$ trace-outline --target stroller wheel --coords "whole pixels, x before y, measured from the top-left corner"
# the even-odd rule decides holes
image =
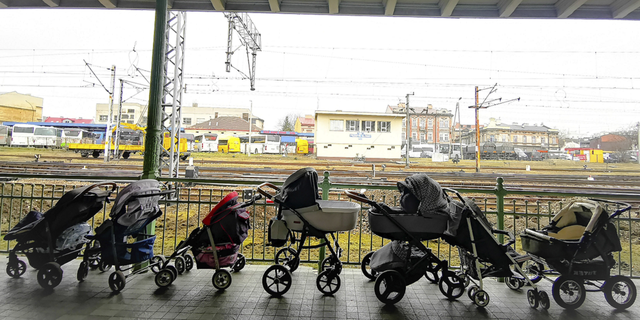
[[[43,265],[38,272],[37,276],[38,282],[42,287],[46,289],[50,289],[54,288],[59,285],[62,279],[63,272],[58,263],[54,262],[48,262]]]
[[[168,269],[162,269],[156,274],[155,278],[155,282],[158,287],[166,287],[172,284],[172,283],[175,279],[172,271]]]
[[[109,277],[109,286],[114,293],[117,293],[121,291],[125,287],[126,283],[126,278],[123,273],[124,272],[118,271],[114,271]]]
[[[386,304],[394,304],[400,301],[403,297],[405,293],[406,289],[406,284],[404,278],[398,271],[392,270],[381,272],[376,279],[374,289],[377,298],[382,302]]]
[[[89,263],[86,261],[82,261],[80,264],[80,265],[77,272],[77,280],[80,282],[84,281],[88,275],[89,269]]]
[[[470,287],[467,292],[469,299],[473,301],[475,293],[479,290],[479,287],[475,285],[471,287]]]
[[[478,290],[474,293],[473,297],[473,301],[478,307],[482,307],[482,308],[486,307],[489,303],[490,302],[490,298],[487,292],[483,290]]]
[[[185,258],[184,258],[181,256],[177,256],[175,259],[174,264],[176,268],[178,274],[183,274],[186,269],[186,263]]]
[[[186,271],[189,271],[193,269],[194,263],[194,258],[191,254],[187,253],[184,257],[185,259],[185,263]]]
[[[375,280],[377,276],[377,272],[371,269],[370,266],[371,258],[374,253],[375,252],[368,252],[363,258],[361,264],[361,268],[362,272],[365,276],[366,277],[371,280]]]
[[[579,278],[568,276],[559,276],[554,282],[552,288],[552,293],[555,301],[562,307],[568,309],[576,309],[582,305],[586,297],[586,292],[583,284],[583,280]]]
[[[538,293],[533,289],[529,289],[527,292],[527,299],[531,308],[537,308],[539,304],[539,300]]]
[[[292,284],[292,277],[290,271],[286,267],[279,265],[273,265],[266,270],[263,276],[262,281],[263,287],[266,292],[273,296],[277,297],[281,296],[287,292],[290,288]]]
[[[275,263],[278,265],[282,265],[288,268],[290,272],[294,272],[298,268],[299,264],[299,259],[297,255],[297,251],[292,248],[288,247],[286,248],[280,249],[277,253],[275,257]]]
[[[433,283],[438,283],[442,275],[441,267],[436,263],[430,262],[427,266],[427,268],[425,272],[425,278],[428,280]]]
[[[240,254],[238,254],[238,256],[232,268],[234,272],[238,272],[242,270],[245,267],[246,263],[246,259],[244,255]]]
[[[164,264],[166,260],[164,256],[162,255],[155,255],[157,256],[153,256],[150,260],[151,267],[151,271],[154,273],[158,273],[164,266]]]
[[[505,283],[509,289],[510,288],[512,290],[518,290],[524,286],[524,281],[515,277],[512,276],[505,279]]]
[[[603,290],[606,300],[610,305],[617,309],[625,309],[634,304],[637,292],[634,284],[628,277],[622,276],[614,276],[607,280],[606,279]]]
[[[341,281],[339,276],[333,270],[329,269],[321,272],[318,276],[316,280],[316,284],[319,291],[326,295],[332,295],[336,293],[339,289],[341,285]]]
[[[335,269],[338,275],[341,274],[342,268],[342,264],[340,260],[336,258],[335,259],[333,255],[331,255],[322,260],[322,271],[333,269]]]
[[[89,260],[89,267],[93,270],[97,269],[99,266],[100,262],[100,258],[95,258],[97,259],[93,259]]]
[[[6,267],[6,272],[10,277],[14,278],[18,278],[22,276],[26,271],[26,267],[27,267],[25,262],[19,259],[15,259],[17,260],[11,261],[9,262]]]
[[[520,266],[523,272],[522,276],[529,278],[530,282],[537,283],[542,279],[543,269],[544,271],[544,265],[533,260],[528,260],[523,262]]]
[[[219,290],[224,290],[228,288],[231,284],[232,282],[232,277],[230,273],[230,272],[225,269],[220,269],[216,271],[212,277],[212,282],[214,287]]]
[[[101,272],[105,272],[111,269],[112,265],[108,264],[103,260],[100,260],[99,265],[98,267]]]
[[[548,294],[544,291],[539,291],[538,296],[539,294],[539,304],[544,310],[548,310],[550,307],[550,300]]]
[[[464,283],[460,277],[456,275],[452,272],[448,272],[439,280],[439,289],[448,299],[453,300],[458,298],[463,295],[465,290]]]

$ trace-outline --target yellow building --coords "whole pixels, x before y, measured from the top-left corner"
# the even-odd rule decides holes
[[[315,111],[315,146],[317,159],[352,159],[364,157],[369,161],[381,161],[401,159],[402,125],[404,115],[399,114],[377,113],[330,111]]]
[[[0,123],[7,121],[20,122],[42,122],[43,98],[35,97],[28,94],[23,94],[15,92],[10,92],[8,93],[0,93]]]

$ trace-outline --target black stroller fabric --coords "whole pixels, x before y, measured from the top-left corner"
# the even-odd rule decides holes
[[[248,237],[248,231],[250,228],[249,215],[245,208],[238,208],[238,194],[234,192],[224,198],[229,198],[226,202],[222,202],[220,207],[216,206],[208,216],[203,219],[203,223],[210,228],[215,242],[217,244],[229,243],[240,244]],[[202,239],[209,242],[206,232],[203,232]]]
[[[418,213],[424,216],[437,214],[449,216],[448,208],[449,204],[448,199],[438,182],[429,177],[425,174],[416,174],[406,178],[404,182],[398,182],[398,188],[402,194],[400,202],[403,209],[406,213]]]
[[[321,199],[318,190],[318,175],[315,169],[309,167],[300,169],[286,179],[281,189],[282,190],[277,197],[289,208],[296,209],[308,207],[315,205],[317,200]]]

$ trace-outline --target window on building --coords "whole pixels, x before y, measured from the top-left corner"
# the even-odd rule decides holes
[[[433,142],[433,134],[432,132],[428,132],[427,135],[427,142]]]
[[[432,128],[433,126],[433,118],[428,118],[427,121],[427,126],[428,128]]]
[[[420,118],[420,127],[423,128],[426,126],[426,119],[424,118]]]
[[[61,122],[63,123],[74,123],[70,120],[66,119]]]
[[[491,142],[495,142],[495,136],[494,135],[490,135],[490,137],[489,141]]]
[[[448,142],[449,140],[449,133],[448,133],[443,132],[439,134],[440,143],[441,142]]]
[[[113,118],[113,122],[116,122],[118,118],[117,115],[114,115]]]
[[[191,125],[191,118],[183,118],[183,125]]]
[[[108,116],[106,115],[99,115],[99,121],[108,121]]]
[[[375,132],[375,121],[362,121],[362,131],[367,132]]]
[[[508,142],[508,139],[506,135],[503,135],[502,138],[502,142]]]
[[[127,109],[127,113],[130,113],[131,114],[135,113],[135,109]]]
[[[416,133],[418,132],[412,132],[412,139],[413,141],[417,141],[418,134]]]
[[[545,144],[546,141],[544,137],[541,137],[541,144]]]
[[[121,119],[129,119],[129,115],[126,114],[122,114],[124,115],[121,115]]]
[[[426,133],[422,132],[420,134],[420,141],[423,141],[421,142],[425,141],[425,134]]]
[[[330,120],[330,131],[344,131],[344,121],[342,120]]]
[[[359,121],[355,120],[346,120],[346,131],[351,131],[351,132],[355,131],[359,131]]]
[[[449,125],[449,120],[448,118],[444,118],[439,120],[439,127],[442,128],[447,128]]]
[[[536,143],[536,137],[534,137],[536,136],[532,137],[532,143]]]
[[[390,132],[390,123],[392,122],[386,121],[378,121],[378,132]]]
[[[513,142],[516,143],[518,142],[518,137],[517,136],[513,136]]]
[[[411,121],[411,125],[412,127],[416,127],[417,125],[417,120],[416,118],[412,118]]]
[[[523,143],[527,143],[527,136],[523,136]]]

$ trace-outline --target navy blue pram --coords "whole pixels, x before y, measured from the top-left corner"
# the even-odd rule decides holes
[[[99,248],[102,262],[109,265],[115,265],[116,271],[109,276],[109,286],[115,293],[120,291],[125,287],[127,276],[140,273],[150,269],[157,273],[165,259],[160,256],[153,257],[153,248],[156,236],[144,233],[145,227],[157,218],[162,215],[158,202],[163,195],[174,193],[173,190],[161,191],[161,185],[157,180],[147,179],[134,182],[121,190],[116,198],[110,214],[110,219],[105,221],[101,226],[97,228],[95,238],[100,244]],[[137,268],[133,266],[123,269],[122,266],[139,264],[144,262],[149,262],[146,266]],[[123,271],[133,270],[126,276]],[[168,267],[175,269],[174,265]]]
[[[78,257],[84,245],[88,240],[84,237],[91,232],[91,228],[86,222],[102,209],[110,194],[115,190],[116,184],[112,182],[104,182],[74,189],[63,195],[54,206],[43,214],[36,211],[31,211],[15,226],[5,235],[4,240],[16,240],[17,244],[10,252],[6,271],[8,275],[14,278],[18,278],[23,275],[26,270],[26,263],[17,257],[17,253],[25,254],[31,266],[39,270],[37,275],[38,283],[44,288],[50,289],[56,287],[61,282],[63,273],[61,266]],[[110,186],[106,190],[101,186]]]

